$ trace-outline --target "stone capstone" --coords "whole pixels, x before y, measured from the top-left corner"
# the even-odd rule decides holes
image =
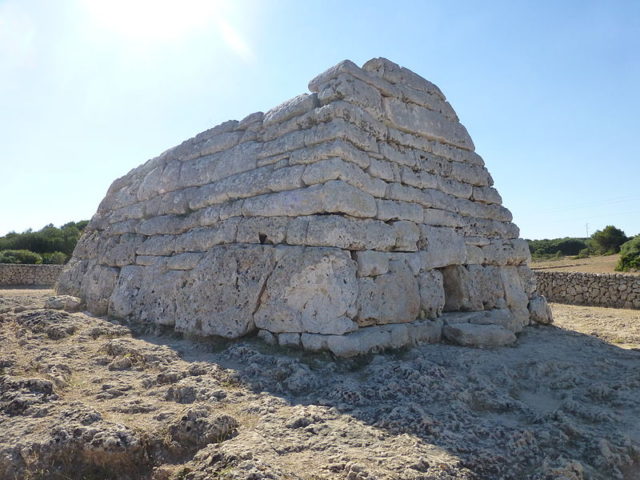
[[[361,68],[347,60],[319,75],[309,83],[310,93],[301,94],[266,112],[252,114],[240,121],[230,121],[207,130],[139,166],[114,181],[83,234],[56,287],[59,294],[73,296],[95,314],[165,326],[193,335],[237,338],[255,331],[267,343],[313,350],[328,350],[341,357],[444,339],[462,345],[494,346],[508,344],[529,322],[547,323],[552,320],[545,300],[537,295],[535,281],[528,267],[529,249],[520,235],[468,133],[440,89],[417,74],[386,59],[376,57]],[[56,307],[68,308],[64,300],[56,300]]]

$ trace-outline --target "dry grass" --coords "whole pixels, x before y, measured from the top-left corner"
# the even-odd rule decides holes
[[[557,271],[562,272],[602,273],[621,273],[635,275],[640,275],[640,272],[630,273],[632,272],[616,272],[615,269],[619,259],[619,254],[613,255],[599,256],[581,259],[567,257],[555,260],[550,260],[538,262],[532,262],[530,265],[533,270]]]

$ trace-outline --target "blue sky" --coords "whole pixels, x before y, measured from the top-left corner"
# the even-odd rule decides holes
[[[636,142],[640,134],[640,1],[509,1],[499,2],[455,1],[340,1],[74,0],[0,0],[0,234],[90,218],[113,180],[170,147],[218,123],[268,109],[306,90],[309,79],[347,57],[360,65],[372,57],[384,56],[432,80],[442,89],[470,133],[524,238],[546,238],[585,235],[612,223],[630,235],[640,233],[640,164]]]

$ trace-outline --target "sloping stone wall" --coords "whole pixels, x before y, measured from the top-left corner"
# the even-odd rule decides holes
[[[230,121],[199,134],[115,180],[83,234],[58,284],[58,292],[83,298],[90,312],[175,327],[176,331],[236,338],[256,330],[267,340],[345,355],[387,346],[399,346],[418,341],[438,341],[440,331],[453,342],[471,332],[476,338],[499,331],[508,342],[532,320],[551,320],[542,300],[536,299],[528,266],[529,251],[495,187],[482,158],[474,152],[473,141],[440,90],[434,84],[385,59],[372,59],[361,68],[346,60],[310,81],[311,94],[302,94],[266,112],[257,112],[240,121]],[[445,316],[457,312],[480,312],[476,315]],[[442,321],[457,327],[444,330]]]
[[[546,297],[548,301],[571,304],[640,309],[640,276],[617,274],[599,274],[568,272],[548,272],[539,270],[534,272],[536,279],[538,292]]]
[[[0,264],[0,285],[5,286],[20,286],[24,285],[53,286],[57,280],[64,267],[63,265],[38,265],[16,264]]]

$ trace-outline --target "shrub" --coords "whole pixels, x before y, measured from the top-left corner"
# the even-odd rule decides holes
[[[55,252],[42,254],[43,262],[45,264],[58,264],[60,265],[66,263],[68,257],[65,253],[58,251]]]
[[[625,271],[640,270],[640,235],[638,235],[633,238],[622,245],[620,249],[620,258],[616,267],[616,271]]]
[[[23,264],[41,264],[43,260],[42,256],[36,253],[32,252],[28,250],[4,250],[0,252],[0,263]]]
[[[591,243],[594,250],[600,254],[609,254],[618,253],[622,244],[626,242],[628,239],[623,231],[611,225],[610,225],[601,230],[596,231],[591,237]]]

